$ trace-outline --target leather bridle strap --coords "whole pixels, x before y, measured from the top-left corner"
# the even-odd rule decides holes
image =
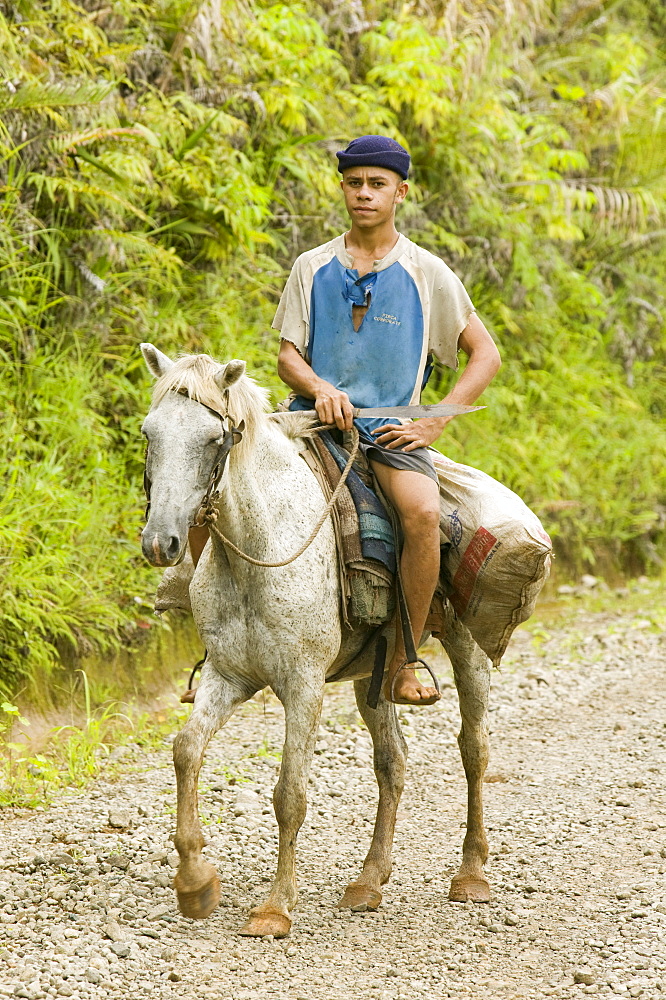
[[[244,420],[237,427],[232,417],[228,415],[224,416],[216,411],[211,409],[219,418],[222,425],[223,435],[213,467],[210,474],[208,486],[194,520],[194,525],[200,526],[204,524],[206,514],[213,508],[219,497],[218,489],[229,454],[233,446],[240,442],[245,427]],[[149,520],[151,483],[146,470],[147,469],[148,449],[146,455],[146,465],[144,469],[144,491],[146,496],[145,521]],[[229,422],[225,427],[225,420]]]
[[[219,497],[218,489],[231,449],[240,442],[245,425],[243,420],[237,427],[231,417],[224,418],[219,413],[223,429],[223,438],[218,450],[217,456],[211,472],[207,489],[194,520],[194,525],[203,526],[210,511],[214,509]],[[225,419],[230,423],[225,429]]]
[[[225,428],[224,418],[220,417],[223,429],[223,438],[219,447],[215,462],[211,471],[208,486],[194,520],[194,525],[201,526],[205,523],[205,517],[208,511],[214,507],[219,497],[218,488],[232,447],[240,442],[244,428],[244,424],[242,420],[240,426],[235,426],[234,421],[229,417],[229,426]]]

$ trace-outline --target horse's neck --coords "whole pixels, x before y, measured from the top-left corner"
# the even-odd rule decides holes
[[[273,549],[279,537],[294,538],[288,527],[303,523],[303,500],[307,508],[308,494],[321,494],[318,485],[299,454],[299,446],[267,421],[258,428],[252,447],[239,454],[231,453],[227,479],[220,505],[218,523],[220,529],[242,548],[245,540],[251,543],[250,553],[257,558],[264,558],[263,553],[269,548]]]

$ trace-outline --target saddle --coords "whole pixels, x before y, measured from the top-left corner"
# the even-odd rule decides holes
[[[385,671],[387,640],[382,627],[394,617],[396,595],[398,606],[397,620],[402,633],[406,658],[400,668],[417,662],[429,672],[439,694],[439,683],[430,666],[418,656],[399,569],[400,525],[393,509],[384,496],[365,457],[361,454],[355,461],[333,509],[333,520],[338,561],[343,622],[352,628],[358,625],[374,626],[375,660],[367,701],[370,708],[376,708]],[[344,434],[341,447],[328,430],[306,439],[307,450],[301,454],[317,478],[327,499],[336,488],[349,457]],[[441,584],[431,604],[425,630],[440,638],[443,628],[444,594]]]
[[[395,600],[396,541],[390,505],[374,487],[374,478],[365,457],[359,456],[332,510],[341,598],[341,613],[344,624],[351,628],[360,625],[378,626],[390,620],[394,612]],[[317,479],[327,502],[331,498],[349,456],[346,450],[335,442],[331,434],[324,432],[304,440],[305,449],[300,454]],[[155,601],[155,613],[178,609],[191,611],[188,588],[195,570],[188,547],[182,564],[166,569],[158,586]]]

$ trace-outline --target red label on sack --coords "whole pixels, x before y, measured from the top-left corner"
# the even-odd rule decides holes
[[[450,602],[458,615],[462,615],[468,607],[477,579],[478,574],[485,561],[498,540],[487,529],[480,527],[475,533],[466,550],[453,579],[453,592],[449,597]]]

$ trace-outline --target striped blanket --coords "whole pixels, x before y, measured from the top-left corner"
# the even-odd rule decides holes
[[[396,547],[390,516],[379,498],[363,481],[355,465],[350,472],[332,513],[337,539],[343,615],[346,624],[362,623],[377,625],[387,621],[393,613],[393,578],[396,567]],[[322,432],[307,441],[309,451],[304,454],[320,482],[326,496],[330,497],[350,456],[336,441],[329,432]],[[364,460],[359,459],[359,468]]]

